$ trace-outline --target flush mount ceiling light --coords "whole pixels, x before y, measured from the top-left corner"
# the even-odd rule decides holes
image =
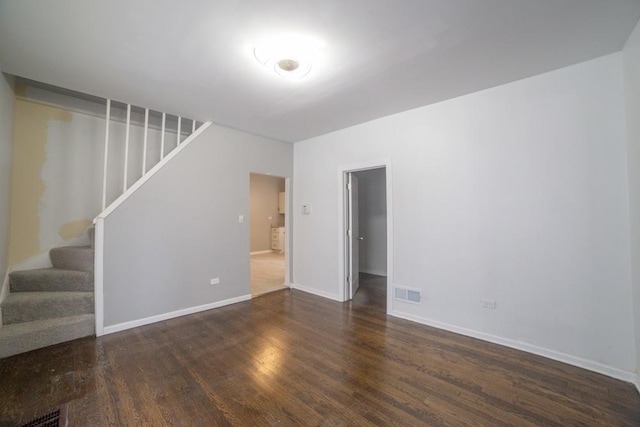
[[[272,38],[257,44],[253,50],[254,55],[258,62],[268,69],[273,71],[281,77],[288,80],[298,80],[303,78],[311,72],[314,62],[319,58],[319,54],[324,47],[323,43],[315,39],[309,37],[297,35],[286,35]]]

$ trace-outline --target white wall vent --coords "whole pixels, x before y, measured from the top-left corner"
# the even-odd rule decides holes
[[[394,289],[394,298],[398,300],[417,304],[421,304],[421,290],[402,287],[397,287],[397,285]]]

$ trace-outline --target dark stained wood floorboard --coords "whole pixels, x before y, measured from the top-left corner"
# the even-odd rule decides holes
[[[631,384],[548,359],[385,315],[386,285],[383,277],[363,275],[360,289],[352,302],[341,304],[295,290],[270,293],[250,301],[97,338],[87,338],[0,360],[0,426],[17,426],[57,406],[66,405],[70,426],[215,426],[291,426],[296,425],[329,426],[382,425],[485,426],[640,426],[640,396]]]

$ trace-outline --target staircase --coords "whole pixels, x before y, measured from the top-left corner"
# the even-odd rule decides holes
[[[211,122],[200,122],[177,115],[148,109],[106,99],[102,187],[101,211],[94,220],[97,245],[94,246],[94,228],[90,229],[91,246],[81,247],[62,247],[53,249],[48,253],[53,267],[11,272],[8,278],[9,291],[5,299],[0,304],[0,358],[6,357],[78,338],[104,334],[103,270],[105,219],[148,180],[209,127]],[[116,130],[116,135],[124,134],[124,145],[119,140],[114,150],[110,150],[110,130]],[[7,291],[0,285],[0,296]],[[132,164],[141,160],[140,168]],[[135,126],[139,131],[130,132]],[[62,90],[66,97],[68,91]],[[94,257],[96,268],[94,273]]]
[[[94,255],[92,233],[90,232],[92,246],[76,246],[53,248],[49,254],[53,267],[12,272],[9,276],[10,292],[0,306],[2,314],[2,325],[0,329],[0,359],[13,355],[95,334],[94,301]]]

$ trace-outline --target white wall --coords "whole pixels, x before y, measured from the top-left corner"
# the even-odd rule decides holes
[[[7,255],[8,245],[10,201],[10,184],[12,153],[13,121],[14,103],[15,97],[13,91],[13,83],[8,77],[0,72],[0,281],[4,280],[4,276],[7,268]]]
[[[292,175],[292,161],[293,149],[291,145],[218,126],[212,126],[148,181],[105,220],[104,263],[104,325],[108,327],[199,306],[250,295],[249,221],[249,180],[251,172],[288,177]],[[210,286],[210,278],[220,277],[220,285]],[[240,225],[237,215],[243,215],[246,221]]]
[[[359,256],[359,262],[360,272],[385,276],[387,272],[386,264],[387,260],[387,240],[386,189],[386,172],[384,168],[355,172],[358,179],[359,189],[359,234],[365,239],[360,241]]]
[[[633,298],[635,324],[636,370],[640,369],[640,22],[627,42],[623,52],[624,60],[624,75],[626,110],[627,150],[628,160],[631,252],[632,268]]]
[[[426,107],[405,112],[294,144],[294,283],[318,293],[339,298],[338,235],[339,167],[390,158],[392,165],[394,236],[394,283],[423,290],[422,306],[393,301],[393,314],[511,345],[628,379],[635,368],[630,276],[622,64],[621,54],[616,54]],[[483,297],[497,301],[497,310],[481,309]],[[306,202],[313,206],[312,215],[301,216],[299,206]]]

